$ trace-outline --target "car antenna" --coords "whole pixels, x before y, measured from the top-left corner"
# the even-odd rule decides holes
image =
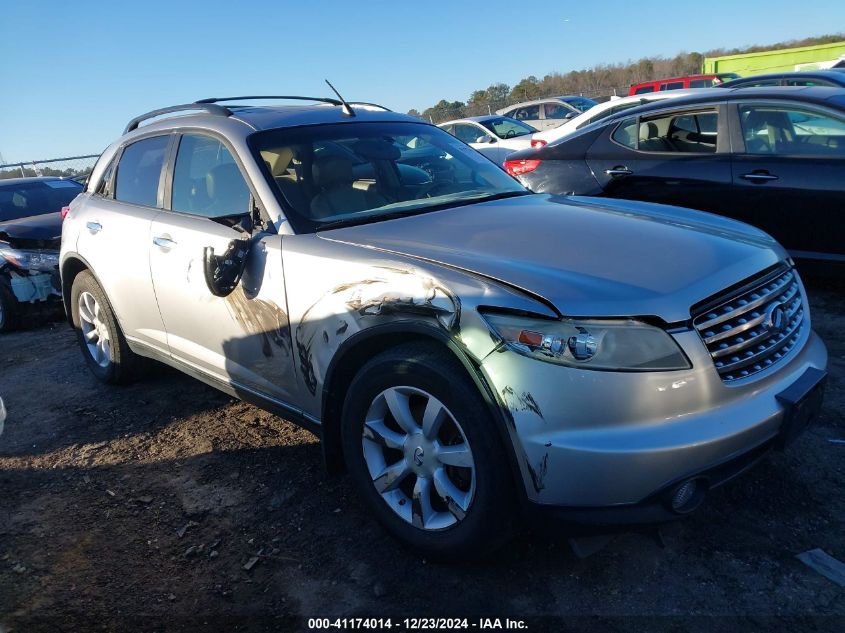
[[[355,117],[356,115],[354,111],[350,105],[341,95],[334,86],[330,83],[328,79],[324,79],[326,83],[337,96],[343,105],[343,111],[346,115],[351,117]]]

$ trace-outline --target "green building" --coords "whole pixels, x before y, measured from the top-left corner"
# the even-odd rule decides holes
[[[703,74],[712,74],[732,72],[745,76],[767,73],[788,72],[799,70],[813,70],[823,68],[829,68],[845,57],[845,41],[826,44],[794,48],[774,50],[709,58],[705,58],[702,69]]]

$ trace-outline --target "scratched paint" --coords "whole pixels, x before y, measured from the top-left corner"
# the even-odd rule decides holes
[[[517,395],[512,387],[508,386],[503,388],[501,393],[505,403],[509,410],[513,412],[522,411],[529,411],[535,414],[539,417],[544,420],[542,412],[536,401],[530,392],[524,391]]]
[[[247,298],[242,288],[238,286],[231,294],[226,297],[226,304],[235,320],[242,326],[246,334],[256,336],[261,340],[261,351],[265,357],[270,357],[278,353],[289,358],[291,354],[288,315],[276,304],[264,300]]]

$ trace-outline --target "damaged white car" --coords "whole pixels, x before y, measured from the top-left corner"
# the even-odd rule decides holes
[[[297,105],[253,106],[244,98],[210,100],[154,111],[130,121],[124,135],[103,153],[83,194],[73,202],[62,235],[61,270],[65,305],[89,368],[104,382],[120,383],[136,378],[145,358],[165,362],[224,391],[307,426],[320,436],[329,468],[347,471],[370,511],[396,537],[431,554],[455,558],[479,555],[506,541],[520,516],[541,511],[579,522],[617,523],[667,520],[695,510],[710,490],[797,436],[819,411],[828,356],[813,330],[801,280],[782,247],[756,228],[706,214],[650,204],[533,195],[489,161],[436,126],[371,105],[332,99],[291,98]]]

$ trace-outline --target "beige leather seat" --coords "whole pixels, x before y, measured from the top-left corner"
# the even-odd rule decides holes
[[[352,161],[342,156],[332,155],[318,159],[315,163],[312,170],[315,183],[320,190],[313,198],[310,205],[312,216],[317,219],[380,207],[389,203],[384,197],[372,188],[365,190],[354,187],[353,166]]]

